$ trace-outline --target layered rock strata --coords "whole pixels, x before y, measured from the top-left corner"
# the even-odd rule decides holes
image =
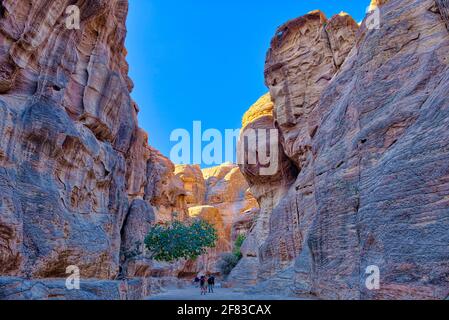
[[[447,162],[448,82],[449,70],[447,56],[449,41],[444,2],[431,0],[391,0],[373,2],[380,15],[380,28],[374,29],[366,28],[371,15],[359,26],[347,15],[340,15],[327,21],[322,13],[314,12],[289,22],[278,30],[271,44],[266,63],[266,79],[274,104],[274,118],[272,124],[280,130],[282,150],[298,171],[294,182],[268,214],[269,226],[264,228],[266,239],[256,249],[258,260],[256,275],[257,288],[302,296],[337,299],[445,299],[449,293],[448,271],[449,251],[448,225],[446,216],[449,210],[447,182],[448,170]],[[373,266],[380,270],[380,289],[369,290],[366,281]],[[249,182],[255,180],[249,164],[242,169]],[[254,121],[254,127],[264,128],[270,124],[259,125]],[[339,39],[340,47],[336,46],[332,39]],[[262,183],[267,189],[271,183]]]

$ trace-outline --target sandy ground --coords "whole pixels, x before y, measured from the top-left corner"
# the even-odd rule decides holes
[[[263,295],[258,294],[254,295],[247,294],[240,292],[235,291],[235,289],[220,288],[216,288],[214,293],[209,293],[205,296],[200,296],[200,289],[192,286],[182,289],[168,289],[163,293],[153,296],[149,297],[148,300],[187,300],[191,301],[198,300],[239,300],[250,300],[254,301],[273,300],[286,300],[286,298],[277,296]],[[288,300],[300,300],[298,299],[288,298]]]

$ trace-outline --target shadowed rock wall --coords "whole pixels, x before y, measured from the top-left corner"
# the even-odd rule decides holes
[[[321,12],[314,12],[290,22],[279,28],[271,44],[266,63],[266,79],[274,104],[273,126],[278,127],[281,137],[281,148],[298,172],[296,179],[269,212],[269,226],[262,229],[269,235],[257,247],[257,290],[340,299],[406,299],[410,298],[443,299],[449,295],[449,245],[447,216],[449,212],[448,165],[448,67],[449,37],[445,2],[430,0],[390,0],[373,3],[380,10],[380,29],[369,30],[364,23],[359,27],[349,16],[342,14],[327,21]],[[379,266],[381,281],[380,290],[369,291],[365,284],[367,266]],[[242,170],[250,184],[256,177],[247,164]],[[254,122],[256,128],[269,126]],[[262,181],[262,187],[271,185]]]
[[[0,141],[0,274],[34,278],[65,277],[66,266],[77,265],[83,278],[115,279],[120,273],[120,252],[127,251],[134,241],[141,238],[156,219],[168,219],[174,210],[187,217],[182,184],[174,174],[174,164],[147,145],[147,136],[137,125],[138,108],[129,96],[133,86],[129,78],[124,41],[126,35],[125,22],[129,2],[121,0],[105,1],[100,0],[86,1],[25,1],[3,0],[0,21],[0,133],[2,137]],[[80,30],[69,30],[66,26],[66,9],[71,3],[79,6],[81,14]]]

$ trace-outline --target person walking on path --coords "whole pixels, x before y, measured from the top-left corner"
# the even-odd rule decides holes
[[[198,276],[196,276],[193,282],[194,286],[198,288],[199,287],[200,279]]]
[[[208,283],[208,292],[210,293],[214,293],[215,278],[212,274],[208,279],[207,281]]]
[[[200,280],[201,295],[206,295],[207,293],[207,284],[206,277],[204,276],[202,276]]]

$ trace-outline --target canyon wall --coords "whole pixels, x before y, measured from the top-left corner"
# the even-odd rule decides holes
[[[1,274],[37,278],[65,276],[66,265],[78,265],[83,271],[83,276],[90,278],[113,279],[119,271],[120,234],[134,197],[135,181],[127,178],[128,164],[134,161],[127,155],[142,138],[136,122],[137,108],[129,96],[133,84],[127,76],[128,68],[125,59],[126,52],[124,48],[127,1],[77,1],[82,13],[80,30],[67,30],[64,13],[71,1],[4,1],[2,3],[2,16],[0,21],[1,43],[0,56],[2,71],[0,75],[1,171],[0,175],[1,203],[0,225],[2,230],[1,239]]]
[[[273,103],[273,116],[253,119],[246,125],[256,128],[278,128],[281,138],[279,148],[287,156],[278,163],[289,163],[289,175],[297,171],[294,179],[282,179],[286,188],[280,196],[274,197],[270,194],[259,195],[258,190],[270,189],[274,177],[262,177],[256,167],[246,162],[241,169],[264,210],[263,200],[271,202],[265,220],[270,221],[262,230],[259,244],[248,238],[247,244],[252,250],[251,257],[257,256],[256,270],[251,272],[257,290],[330,299],[445,299],[449,294],[449,224],[447,218],[449,212],[448,165],[449,81],[449,33],[447,27],[447,2],[431,0],[373,1],[372,10],[379,10],[379,28],[367,28],[377,12],[371,12],[360,26],[345,13],[327,20],[321,12],[313,12],[285,24],[277,30],[267,56],[265,74]],[[371,266],[379,267],[380,290],[368,290],[366,269]],[[243,260],[234,272],[243,273],[246,264]]]

